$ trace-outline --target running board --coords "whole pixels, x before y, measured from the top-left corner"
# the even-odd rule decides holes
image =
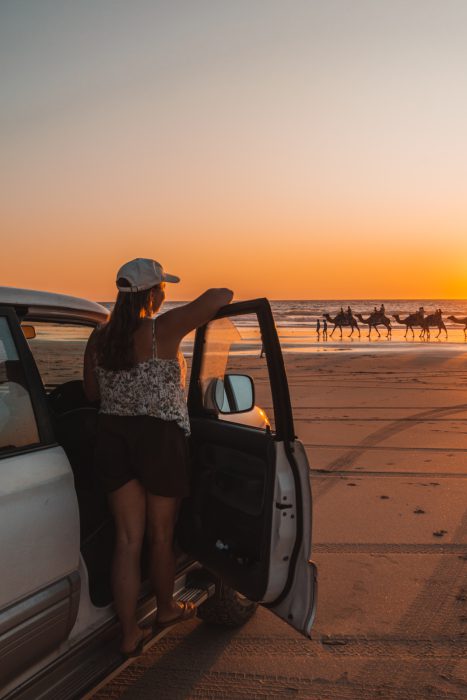
[[[124,660],[118,648],[119,625],[116,621],[105,626],[98,635],[94,635],[92,640],[85,639],[58,661],[47,667],[35,678],[3,697],[3,700],[84,700],[89,697],[135,659]],[[214,593],[215,585],[209,580],[198,583],[199,587],[191,586],[183,588],[174,596],[175,600],[182,602],[192,602],[198,607]],[[139,624],[150,623],[155,614],[153,598],[142,605],[138,611]],[[166,634],[173,627],[168,627],[157,632],[148,642],[145,649],[154,644]]]

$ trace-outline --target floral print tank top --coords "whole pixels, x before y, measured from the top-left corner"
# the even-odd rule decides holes
[[[109,370],[99,366],[95,369],[101,396],[100,413],[113,415],[126,416],[148,415],[168,421],[175,421],[184,431],[187,436],[191,433],[185,395],[186,361],[180,350],[176,358],[165,359],[157,357],[155,326],[153,321],[152,358],[139,363],[127,370]]]

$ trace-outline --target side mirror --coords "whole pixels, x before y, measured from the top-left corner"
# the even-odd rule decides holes
[[[216,407],[221,414],[243,413],[252,410],[255,404],[255,399],[254,384],[252,378],[247,375],[231,374],[226,374],[223,379],[216,379],[213,396]]]
[[[24,335],[26,339],[33,339],[37,336],[36,335],[35,327],[31,325],[21,325],[22,330]]]

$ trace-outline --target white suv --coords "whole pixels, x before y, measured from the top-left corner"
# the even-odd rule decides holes
[[[0,698],[28,700],[79,698],[124,662],[118,650],[119,629],[110,592],[110,569],[114,532],[106,501],[94,478],[92,456],[98,407],[85,400],[81,379],[83,351],[90,331],[109,316],[105,307],[90,301],[52,293],[0,287],[0,660]],[[280,346],[267,299],[232,304],[222,309],[213,321],[197,330],[192,352],[188,400],[192,432],[190,440],[193,468],[192,496],[184,502],[177,527],[177,599],[194,601],[203,620],[230,625],[242,625],[260,603],[308,636],[316,608],[316,568],[310,560],[312,507],[308,463],[302,444],[295,438],[288,387]],[[234,318],[256,316],[266,354],[266,361],[253,354],[251,344],[245,349]],[[155,614],[155,602],[147,582],[145,556],[142,560],[143,582],[137,615],[142,623]],[[268,418],[255,404],[255,391],[270,414]]]

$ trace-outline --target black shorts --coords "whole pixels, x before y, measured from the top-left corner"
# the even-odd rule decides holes
[[[124,416],[99,414],[95,455],[95,468],[103,487],[106,492],[114,491],[133,479],[138,479],[151,494],[169,497],[184,497],[189,494],[190,472],[189,452],[187,438],[182,428],[174,421],[167,421],[150,416]]]

